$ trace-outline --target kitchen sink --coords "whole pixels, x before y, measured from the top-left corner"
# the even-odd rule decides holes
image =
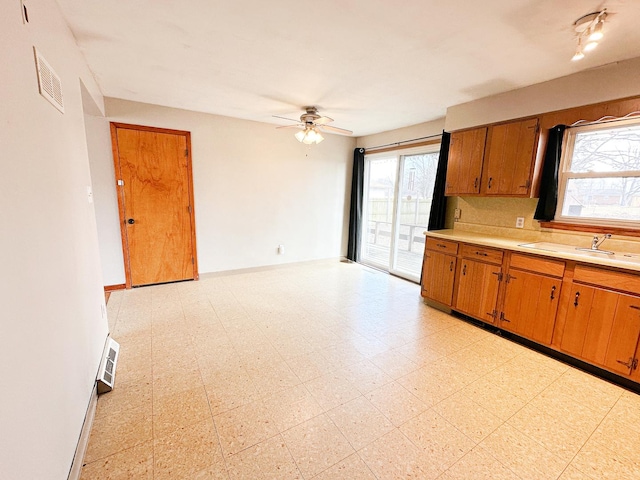
[[[587,248],[577,247],[570,245],[548,242],[534,242],[521,244],[519,246],[536,250],[558,253],[569,253],[575,255],[593,258],[597,258],[606,259],[631,263],[636,263],[640,264],[640,254],[620,252],[613,252],[606,250],[594,250]]]

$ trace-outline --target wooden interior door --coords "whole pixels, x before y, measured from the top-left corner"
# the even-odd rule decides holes
[[[120,212],[127,287],[196,279],[197,274],[192,184],[190,161],[190,139],[189,132],[176,131],[112,123],[112,136]]]

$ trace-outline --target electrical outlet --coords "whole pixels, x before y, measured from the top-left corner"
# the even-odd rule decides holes
[[[284,245],[282,244],[280,244],[277,250],[279,255],[284,255],[285,251]]]
[[[454,211],[454,220],[458,221],[461,217],[461,210],[460,208],[456,208]]]
[[[516,228],[524,228],[524,217],[517,217],[516,220]]]

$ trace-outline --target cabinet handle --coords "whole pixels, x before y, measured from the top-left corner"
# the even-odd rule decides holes
[[[453,271],[454,262],[452,260],[450,263],[450,271]]]
[[[435,245],[439,248],[446,248],[446,245],[442,244],[439,244],[439,243]]]
[[[487,257],[488,255],[487,253],[479,251],[476,251],[475,254],[481,256]]]
[[[478,186],[478,177],[476,177],[474,183],[474,188],[477,188]]]
[[[462,272],[463,276],[466,275],[466,270],[467,266],[465,263],[463,266],[463,270]]]
[[[574,304],[575,307],[577,307],[579,303],[580,292],[578,290],[575,295]]]
[[[638,310],[640,310],[640,306],[632,305],[630,305],[630,308]]]
[[[491,189],[492,179],[492,177],[490,177],[488,183],[488,189]]]
[[[556,288],[556,286],[552,286],[550,298],[552,300],[554,300],[555,296],[554,295]]]
[[[521,185],[517,188],[529,188],[531,184],[531,181],[529,180],[527,180],[525,184],[526,185]]]

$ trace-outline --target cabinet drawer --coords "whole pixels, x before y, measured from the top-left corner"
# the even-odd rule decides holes
[[[573,281],[590,284],[616,290],[623,291],[635,294],[640,296],[640,276],[635,274],[619,272],[578,264],[575,268]]]
[[[474,259],[489,263],[502,264],[503,252],[504,251],[475,245],[471,245],[463,244],[461,247],[461,253],[463,257]]]
[[[431,250],[438,251],[454,255],[458,253],[458,243],[440,239],[427,237],[426,242],[426,249]]]
[[[534,272],[550,276],[561,277],[563,276],[565,268],[565,262],[557,260],[553,260],[545,258],[535,257],[514,253],[511,257],[510,268],[515,268]]]

